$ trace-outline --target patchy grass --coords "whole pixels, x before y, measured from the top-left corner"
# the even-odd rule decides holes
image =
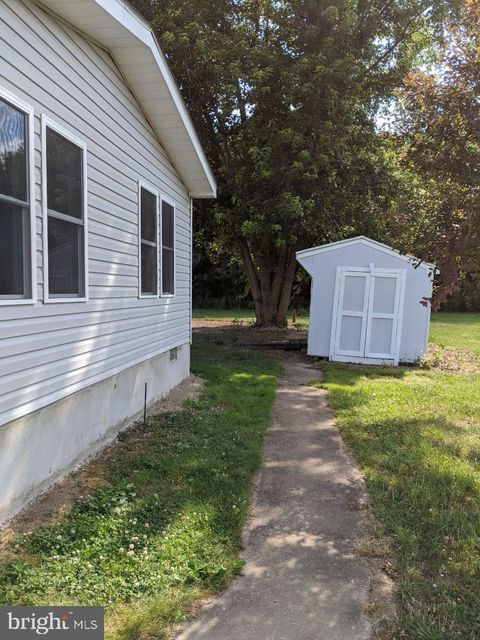
[[[421,368],[433,370],[440,370],[451,374],[462,375],[462,376],[480,372],[480,359],[474,352],[467,350],[450,347],[442,347],[431,342],[427,351],[420,359],[418,364]]]
[[[430,333],[430,341],[441,347],[459,346],[459,342],[463,342],[462,348],[472,351],[480,355],[480,345],[472,334],[472,327],[476,326],[480,333],[480,313],[459,313],[441,312],[432,314],[432,321]],[[193,310],[193,316],[194,320],[217,321],[222,321],[235,324],[247,324],[255,322],[255,314],[253,310],[245,309],[204,309],[198,308]],[[289,310],[288,317],[289,325],[295,320],[295,325],[304,328],[308,328],[309,320],[309,314],[305,311],[294,312]]]
[[[338,427],[354,453],[361,468],[372,499],[374,513],[392,544],[399,608],[399,626],[390,637],[417,640],[479,640],[480,630],[480,374],[452,375],[444,371],[398,370],[376,367],[351,367],[328,363],[322,365],[325,375],[324,387],[328,389],[330,402],[336,413]],[[480,314],[439,314],[435,317],[430,338],[444,347],[480,353]]]
[[[432,320],[430,332],[430,341],[440,347],[455,348],[470,351],[480,357],[480,313],[466,312],[462,313],[446,312],[432,314]]]
[[[218,309],[202,309],[198,308],[193,310],[192,314],[194,319],[212,320],[222,320],[228,322],[235,320],[254,321],[255,319],[255,314],[253,310],[245,309],[232,309],[228,310]]]
[[[183,411],[151,418],[144,437],[140,428],[124,437],[126,442],[104,473],[108,483],[93,494],[78,500],[70,511],[52,525],[10,540],[0,568],[0,605],[41,604],[94,604],[107,606],[107,638],[123,640],[145,637],[166,638],[173,624],[185,618],[195,601],[222,588],[242,566],[239,556],[242,529],[248,512],[252,477],[261,460],[261,445],[270,416],[279,370],[279,363],[262,354],[223,348],[198,340],[193,351],[193,371],[208,381],[198,401],[191,402]]]
[[[255,314],[253,310],[243,309],[221,310],[223,309],[193,309],[193,317],[195,320],[216,321],[223,321],[227,323],[240,324],[250,324],[255,322]],[[291,310],[288,314],[288,322],[289,326],[294,326],[298,328],[304,328],[308,327],[309,317],[307,313],[295,313]]]

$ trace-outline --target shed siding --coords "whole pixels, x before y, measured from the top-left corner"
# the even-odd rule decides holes
[[[38,304],[0,307],[0,425],[190,340],[190,304],[191,220],[189,195],[110,55],[46,12],[30,0],[3,0],[0,4],[0,45],[2,53],[0,68],[0,85],[35,108],[35,153]],[[89,302],[43,304],[43,239],[41,196],[41,113],[46,115],[88,145]],[[171,298],[139,299],[138,228],[138,179],[144,180],[176,203],[176,296]]]
[[[431,298],[432,282],[426,269],[417,268],[393,252],[387,253],[361,243],[354,243],[315,255],[301,257],[301,263],[312,276],[312,289],[309,334],[309,354],[327,358],[330,353],[330,344],[336,275],[337,266],[368,268],[371,262],[379,269],[406,269],[406,279],[404,309],[400,350],[400,362],[415,362],[424,351],[430,320],[430,307],[421,305],[422,298]]]

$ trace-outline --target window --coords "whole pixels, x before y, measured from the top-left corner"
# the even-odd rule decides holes
[[[30,148],[32,133],[33,110],[5,92],[3,90],[0,94],[0,303],[6,304],[12,300],[27,300],[32,298],[34,284],[32,280],[32,265],[31,218],[33,210],[31,205],[30,168],[31,155]]]
[[[174,295],[175,291],[175,207],[168,201],[162,199],[162,227],[161,231],[162,245],[162,295]]]
[[[47,297],[61,301],[68,299],[85,300],[87,295],[86,252],[86,191],[85,187],[86,175],[86,147],[82,142],[75,139],[69,134],[44,118],[44,201],[46,198],[46,245],[48,284]]]
[[[140,186],[140,264],[141,268],[140,275],[140,290],[141,296],[158,296],[158,232],[157,228],[158,224],[158,197],[151,191],[143,186]]]

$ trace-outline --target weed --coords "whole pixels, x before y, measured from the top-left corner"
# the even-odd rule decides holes
[[[125,434],[118,454],[105,470],[106,485],[92,495],[79,498],[71,510],[54,524],[27,535],[18,536],[9,542],[15,557],[0,565],[0,605],[101,605],[107,608],[107,638],[131,640],[145,636],[165,637],[172,625],[184,619],[195,600],[222,588],[243,567],[239,555],[242,531],[248,509],[252,477],[261,460],[261,448],[274,397],[279,364],[262,354],[216,347],[199,340],[193,350],[193,370],[208,381],[198,401],[189,403],[183,411],[150,417],[144,437],[135,439],[135,431]]]

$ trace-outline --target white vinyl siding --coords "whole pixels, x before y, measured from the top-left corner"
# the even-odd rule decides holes
[[[151,357],[188,342],[190,334],[190,294],[191,226],[189,195],[109,54],[53,18],[30,0],[5,0],[0,5],[0,45],[4,62],[0,67],[0,84],[35,108],[34,131],[35,152],[32,158],[35,222],[32,226],[36,249],[33,261],[38,282],[33,289],[41,301],[46,297],[44,226],[42,210],[42,114],[84,142],[88,149],[87,167],[88,179],[87,207],[88,211],[88,300],[80,305],[57,298],[54,304],[9,305],[0,308],[0,425]],[[174,298],[140,298],[139,229],[139,179],[175,204],[176,294]]]

